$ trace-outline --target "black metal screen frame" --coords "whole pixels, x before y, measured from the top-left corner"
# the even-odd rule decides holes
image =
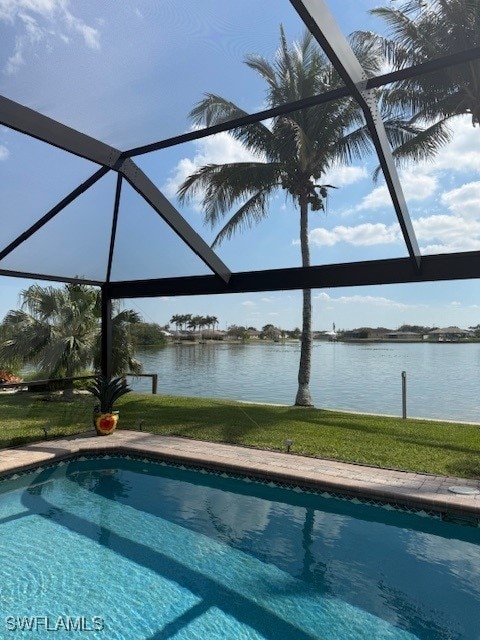
[[[103,280],[66,277],[62,274],[46,274],[0,269],[0,275],[61,282],[79,282],[102,287],[103,360],[105,373],[109,371],[108,356],[111,349],[111,299],[123,298],[234,293],[312,288],[325,288],[480,278],[480,251],[421,256],[383,123],[376,104],[374,89],[397,81],[415,77],[480,58],[480,46],[407,68],[368,78],[330,12],[325,0],[289,0],[320,45],[345,83],[343,88],[227,121],[220,124],[122,151],[0,95],[0,124],[97,164],[98,170],[10,243],[0,249],[0,262],[111,170],[119,175],[112,211],[112,227],[106,273]],[[356,100],[363,112],[385,179],[409,255],[405,258],[306,267],[232,273],[218,256],[193,229],[173,205],[138,166],[132,158],[261,121],[346,97]],[[207,266],[214,275],[111,282],[111,271],[123,179],[127,181],[151,207]]]

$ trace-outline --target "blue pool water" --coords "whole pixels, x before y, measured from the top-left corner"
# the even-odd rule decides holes
[[[150,462],[120,458],[72,461],[0,483],[0,638],[96,638],[104,640],[358,640],[478,640],[480,636],[480,530],[414,514],[249,481]]]

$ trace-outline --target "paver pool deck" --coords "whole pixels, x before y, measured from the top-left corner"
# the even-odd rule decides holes
[[[440,513],[444,516],[480,522],[480,494],[470,495],[460,495],[450,492],[449,487],[469,487],[480,490],[480,481],[378,468],[286,453],[267,451],[244,447],[126,430],[118,430],[110,436],[99,437],[90,432],[62,439],[48,440],[8,449],[0,450],[0,475],[6,475],[47,463],[80,455],[97,454],[126,454],[152,457],[171,462],[180,463],[245,475],[352,497],[360,497],[391,504]]]

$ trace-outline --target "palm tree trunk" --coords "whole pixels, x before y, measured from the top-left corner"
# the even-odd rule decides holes
[[[65,383],[63,394],[63,399],[67,401],[74,401],[74,385],[73,380]],[[65,375],[65,378],[69,378],[73,377],[74,372],[69,365],[67,367]]]
[[[312,332],[311,326],[312,320],[311,293],[311,289],[303,289],[303,306],[302,325],[301,348],[300,360],[298,376],[298,389],[295,401],[295,406],[313,406],[313,403],[310,392],[309,387],[311,368]],[[310,255],[308,237],[308,203],[304,197],[299,197],[300,213],[300,239],[302,259],[302,266],[306,267],[310,266]]]

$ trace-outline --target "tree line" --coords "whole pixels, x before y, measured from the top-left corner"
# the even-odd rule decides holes
[[[214,331],[217,326],[218,326],[219,322],[218,318],[214,316],[206,316],[187,314],[182,315],[178,314],[172,316],[170,320],[171,324],[175,325],[177,332],[180,330],[185,331],[188,329],[194,332],[198,329],[201,330],[207,327]]]

